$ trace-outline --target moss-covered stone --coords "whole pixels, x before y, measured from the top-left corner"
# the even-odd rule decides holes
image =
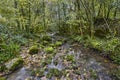
[[[52,47],[47,47],[43,50],[47,53],[53,53],[54,52],[54,48]]]
[[[51,68],[53,69],[50,69],[46,77],[48,78],[52,78],[52,76],[54,76],[60,78],[61,78],[63,74],[61,70],[60,72],[58,69]]]
[[[40,69],[40,71],[38,68],[37,70],[33,70],[31,73],[32,76],[43,77],[44,75],[44,70]]]
[[[14,59],[13,59],[7,63],[5,64],[7,69],[10,71],[13,71],[23,66],[23,62],[24,62],[22,58],[16,58]]]
[[[74,62],[75,61],[74,56],[75,55],[68,55],[64,58],[68,61]]]
[[[38,45],[33,45],[35,46],[30,47],[29,52],[29,54],[37,54],[39,50],[37,46]]]
[[[41,66],[45,67],[46,65],[50,64],[53,56],[49,55],[46,56],[48,57],[44,58],[46,59],[42,61]]]
[[[55,46],[61,46],[62,44],[62,42],[61,41],[57,41],[55,44]]]
[[[8,80],[4,77],[0,77],[0,80]]]

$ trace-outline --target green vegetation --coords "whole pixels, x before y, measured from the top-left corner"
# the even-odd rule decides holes
[[[38,70],[33,70],[31,73],[32,76],[43,77],[44,75],[44,70],[42,70],[36,69]]]
[[[0,80],[8,80],[6,78],[2,77],[0,77]]]
[[[64,57],[66,58],[65,59],[68,61],[74,62],[75,60],[74,55],[68,55]]]
[[[62,44],[62,42],[58,41],[54,44],[57,46],[61,46]]]
[[[45,67],[46,65],[50,64],[53,58],[53,54],[47,54],[47,57],[46,55],[45,59],[42,60],[41,65],[41,66]]]
[[[50,68],[48,75],[47,73],[47,78],[52,78],[52,76],[54,76],[60,78],[61,78],[63,73],[62,72],[62,71],[57,70],[59,69],[53,69],[55,68],[51,69]]]
[[[117,69],[112,71],[111,74],[111,75],[115,77],[116,80],[119,80],[120,78],[120,69],[119,68]]]
[[[96,49],[102,52],[106,52],[102,55],[106,55],[107,56],[116,63],[120,64],[120,46],[119,48],[120,43],[120,39],[117,37],[106,39],[101,39],[96,37],[94,38],[90,38],[89,36],[85,37],[78,36],[74,38],[74,40],[80,42],[80,43],[84,43],[85,46],[88,47]]]
[[[10,59],[15,58],[13,57],[17,56],[18,52],[19,54],[20,46],[17,44],[12,43],[6,44],[7,43],[3,43],[1,44],[0,45],[0,58],[1,56],[0,60],[0,64],[1,64],[9,60]]]
[[[47,47],[43,50],[47,53],[53,53],[54,52],[54,48],[52,47]]]
[[[1,65],[0,68],[0,72],[3,72],[7,69],[5,65]]]
[[[37,54],[39,50],[37,46],[38,45],[33,45],[35,46],[30,47],[29,52],[29,54]]]
[[[10,71],[13,71],[23,66],[23,62],[22,58],[17,58],[13,59],[7,63],[5,64],[7,69]]]
[[[68,65],[67,61],[74,64],[76,61],[75,56],[77,55],[82,56],[82,54],[70,55],[66,55],[68,50],[64,51],[63,52],[64,48],[68,47],[67,44],[70,44],[70,47],[74,47],[74,43],[81,43],[77,45],[84,45],[85,49],[94,49],[102,53],[103,56],[116,64],[120,65],[120,0],[0,0],[0,72],[5,72],[6,68],[12,71],[23,65],[23,60],[21,59],[17,59],[14,64],[9,65],[9,67],[5,65],[8,62],[13,60],[13,61],[21,56],[24,57],[21,53],[27,53],[26,49],[28,49],[30,55],[31,54],[32,58],[37,57],[33,54],[39,55],[36,53],[40,52],[40,54],[44,59],[40,62],[43,67],[44,67],[51,63],[51,60],[56,56],[60,56],[55,54],[60,53],[62,53],[59,55],[65,54],[65,56],[62,56],[63,61],[67,60],[66,61],[66,65]],[[54,69],[50,69],[48,74],[47,75],[48,78],[51,78],[52,76],[61,77],[62,74],[60,70]],[[36,73],[36,70],[35,73],[41,76],[41,71]],[[93,70],[93,76],[96,77]],[[25,55],[25,59],[29,57]],[[56,66],[59,63],[55,62]],[[38,62],[36,61],[32,62],[31,63],[31,64],[35,62]],[[29,59],[27,63],[30,63]],[[70,66],[70,68],[73,67],[73,66]],[[39,66],[41,65],[36,65]]]

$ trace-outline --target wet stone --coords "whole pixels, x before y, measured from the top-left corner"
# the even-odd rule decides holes
[[[13,71],[23,66],[23,62],[22,58],[15,58],[11,60],[5,64],[7,69],[10,71]]]

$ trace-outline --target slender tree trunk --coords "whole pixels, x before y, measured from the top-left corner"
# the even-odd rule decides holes
[[[43,0],[43,21],[44,25],[43,23],[44,27],[45,28],[46,28],[46,24],[45,15],[46,17],[45,10],[45,0]]]
[[[60,5],[58,1],[57,5],[58,3],[58,17],[59,23],[58,21],[59,30],[61,27],[61,23],[60,25],[61,21],[60,10]]]
[[[19,16],[17,14],[17,11],[16,11],[18,7],[18,4],[16,0],[14,0],[14,4],[15,12],[15,16]],[[17,18],[16,20],[15,20],[17,25],[18,31],[22,30],[20,28],[20,24]]]

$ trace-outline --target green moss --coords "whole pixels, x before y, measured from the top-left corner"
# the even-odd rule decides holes
[[[37,70],[33,70],[31,73],[31,76],[36,76],[39,77],[37,76],[42,77],[44,76],[44,70],[40,69],[40,71],[38,68]]]
[[[8,80],[6,78],[2,77],[0,77],[0,80]]]
[[[74,56],[75,55],[68,55],[64,58],[68,61],[74,62],[75,61]]]
[[[46,56],[45,61],[44,59],[41,65],[44,67],[49,64],[50,64],[53,56],[51,55],[47,55],[47,58]]]
[[[29,54],[37,54],[39,50],[37,46],[38,45],[33,45],[35,46],[30,47],[29,52]]]
[[[51,69],[50,69],[47,75],[47,78],[52,78],[50,77],[54,76],[59,78],[62,77],[63,74],[62,71],[57,70],[59,69],[53,69],[55,68]]]
[[[62,44],[62,42],[61,41],[57,41],[55,44],[55,46],[61,46]]]
[[[12,60],[7,63],[6,62],[6,66],[9,71],[13,71],[21,67],[22,65],[23,67],[23,59],[21,58],[16,58]]]
[[[47,53],[53,53],[54,52],[54,48],[52,47],[47,47],[43,50]]]
[[[48,59],[48,60],[43,61],[41,65],[43,67],[44,67],[52,62],[51,61],[51,60]]]

